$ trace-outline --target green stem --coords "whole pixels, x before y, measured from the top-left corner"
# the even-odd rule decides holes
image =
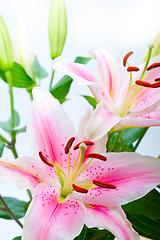
[[[113,145],[112,144],[112,149],[111,147],[110,152],[113,152],[117,143],[117,142],[119,138],[119,133],[117,133],[117,135]]]
[[[18,219],[13,213],[10,209],[1,195],[0,196],[0,200],[2,203],[5,209],[5,213],[6,211],[8,215],[14,220],[15,220],[20,227],[23,228],[23,225],[22,224]]]
[[[145,65],[145,66],[141,75],[140,79],[141,81],[143,77],[147,68],[149,61],[151,57],[152,48],[155,47],[151,44],[147,47],[149,47],[147,59]]]
[[[9,145],[10,143],[7,139],[0,134],[0,138],[1,140]]]
[[[50,83],[49,90],[50,90],[52,86],[54,74],[54,70],[53,69],[52,74]]]
[[[10,70],[8,70],[4,72],[7,82],[9,86],[10,103],[11,107],[11,126],[13,130],[14,128],[14,108],[13,93],[13,86],[12,79],[12,75]]]
[[[15,159],[18,158],[18,155],[14,144],[11,149],[13,154],[15,158]]]
[[[150,127],[145,127],[140,138],[138,140],[133,150],[133,152],[135,152],[141,141],[145,134],[149,128]]]

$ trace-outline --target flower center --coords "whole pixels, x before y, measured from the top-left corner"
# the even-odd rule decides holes
[[[92,153],[85,155],[85,151],[87,148],[87,146],[90,146],[94,144],[93,142],[89,141],[84,141],[79,143],[73,147],[73,150],[79,150],[79,152],[77,158],[73,167],[71,169],[71,161],[70,150],[75,139],[76,138],[72,137],[68,141],[64,150],[66,155],[68,155],[68,170],[67,175],[63,170],[63,169],[59,167],[57,163],[55,164],[49,162],[47,158],[46,158],[40,150],[39,155],[39,156],[42,161],[46,164],[50,166],[55,167],[61,186],[61,195],[59,201],[63,201],[66,197],[74,191],[84,194],[87,194],[89,188],[95,187],[95,185],[99,187],[115,189],[116,188],[114,185],[107,183],[95,180],[91,181],[86,180],[82,181],[78,181],[77,178],[88,166],[93,160],[93,159],[97,159],[102,161],[106,161],[107,159],[106,157],[97,153]],[[85,164],[84,162],[84,158],[86,158],[89,160],[85,160]]]
[[[127,61],[129,57],[133,52],[132,51],[126,54],[126,55],[123,60],[123,64],[124,68],[127,64],[127,70],[130,74],[130,79],[127,91],[124,99],[119,109],[118,110],[117,115],[122,116],[120,117],[125,117],[129,109],[133,105],[137,95],[138,94],[143,90],[144,92],[144,88],[148,88],[148,87],[152,88],[156,88],[160,87],[160,80],[159,78],[155,79],[155,82],[151,83],[144,81],[146,77],[153,68],[160,67],[160,63],[155,63],[151,65],[148,68],[148,64],[151,57],[151,53],[152,51],[153,45],[148,45],[149,49],[147,59],[143,70],[141,76],[139,80],[136,80],[134,84],[132,84],[132,72],[139,71],[139,68],[134,66],[129,66],[129,65]],[[146,71],[148,71],[148,72],[145,76]]]

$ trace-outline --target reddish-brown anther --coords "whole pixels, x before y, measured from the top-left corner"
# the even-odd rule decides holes
[[[93,180],[93,183],[98,186],[104,188],[116,189],[116,186],[112,184],[103,182],[98,180]]]
[[[159,88],[160,86],[160,81],[158,81],[156,82],[151,84],[152,86],[152,88]]]
[[[73,149],[76,150],[78,149],[80,144],[83,143],[85,143],[87,145],[94,145],[94,142],[89,141],[85,140],[86,141],[82,141],[76,145],[75,145]]]
[[[152,84],[151,83],[139,80],[136,80],[135,83],[140,86],[147,87],[152,87]]]
[[[87,193],[89,191],[87,189],[80,187],[74,184],[72,184],[73,189],[77,192],[82,193]]]
[[[40,151],[39,154],[39,156],[43,162],[49,166],[52,166],[53,168],[53,164],[49,162],[47,158],[42,154],[42,151]]]
[[[107,159],[106,157],[97,153],[92,153],[88,154],[84,157],[87,158],[94,158],[104,161],[108,160]]]
[[[128,72],[132,72],[132,71],[136,72],[139,71],[139,68],[134,66],[129,66],[127,69]]]
[[[70,149],[75,139],[75,137],[71,137],[68,141],[65,148],[65,154],[68,154],[69,153],[69,149]]]
[[[160,81],[160,78],[156,78],[155,81],[156,82]]]
[[[159,67],[160,67],[160,62],[155,63],[151,64],[149,67],[148,66],[146,70],[148,71],[154,68]]]
[[[123,65],[125,68],[127,60],[132,53],[133,55],[133,51],[129,51],[131,52],[127,53],[123,59]]]

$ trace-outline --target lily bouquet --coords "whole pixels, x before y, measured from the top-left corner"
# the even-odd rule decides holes
[[[108,239],[131,240],[139,239],[141,235],[152,239],[160,239],[160,214],[159,210],[160,200],[159,186],[160,182],[160,159],[149,156],[142,156],[135,152],[144,135],[150,126],[160,126],[160,66],[159,35],[149,49],[140,67],[129,65],[129,58],[133,52],[128,52],[122,61],[110,47],[101,47],[90,53],[93,60],[89,57],[77,57],[74,64],[62,54],[67,32],[67,22],[65,5],[63,0],[53,0],[50,12],[48,28],[53,71],[48,92],[41,87],[41,80],[49,75],[40,65],[32,50],[22,21],[16,21],[13,49],[7,28],[2,17],[0,17],[0,79],[8,83],[11,107],[11,118],[5,122],[0,122],[0,127],[9,135],[10,141],[1,133],[0,138],[0,183],[13,182],[23,189],[27,189],[30,201],[26,202],[17,199],[0,196],[0,218],[13,219],[22,227],[22,235],[13,239],[34,240]],[[84,96],[90,105],[80,123],[78,130],[76,130],[62,105],[70,89],[73,80],[79,85],[87,85],[91,91],[92,96]],[[31,101],[26,126],[18,129],[19,121],[19,115],[14,109],[13,87],[25,88],[31,97]],[[19,156],[16,149],[17,135],[21,133],[26,133],[32,156]],[[60,71],[66,75],[53,86],[54,71]],[[8,147],[13,153],[15,160],[6,159],[3,150]],[[86,64],[96,59],[98,72],[94,73]],[[24,217],[23,225],[18,218]]]

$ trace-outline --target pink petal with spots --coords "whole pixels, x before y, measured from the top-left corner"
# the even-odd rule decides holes
[[[4,158],[0,158],[0,182],[3,183],[13,182],[17,184],[20,188],[25,189],[30,189],[34,194],[34,189],[41,181],[41,180],[38,174],[38,171],[34,171],[35,169],[34,163],[34,159],[27,157],[24,156],[24,157],[17,159],[13,161],[8,160]],[[32,168],[33,165],[33,170]]]
[[[132,118],[130,117],[126,119],[128,120],[123,120],[118,124],[115,126],[114,130],[118,130],[124,125],[123,129],[128,126],[129,127],[142,127],[159,126],[160,124],[160,115],[158,112],[153,114],[149,113],[143,114],[141,116]]]
[[[100,75],[100,79],[104,86],[105,86],[112,97],[113,99],[113,101],[115,101],[117,97],[117,95],[121,87],[121,86],[125,79],[125,74],[124,69],[122,65],[122,61],[121,61],[116,53],[112,49],[108,47],[103,47],[105,48],[100,48],[96,50],[93,54],[94,54],[98,62],[98,68]]]
[[[57,100],[48,92],[36,86],[33,91],[34,99],[31,105],[28,116],[27,132],[29,144],[32,151],[34,157],[40,161],[38,155],[39,151],[42,151],[43,155],[52,163],[58,163],[61,168],[62,164],[65,168],[66,161],[65,160],[66,156],[64,150],[66,144],[69,139],[75,135],[76,131],[74,127],[63,108]]]
[[[77,181],[89,181],[98,180],[115,185],[117,189],[113,189],[98,187],[97,188],[96,184],[94,188],[90,188],[87,194],[84,195],[73,192],[74,195],[76,196],[82,201],[89,204],[95,204],[109,207],[113,207],[118,206],[137,199],[145,195],[146,194],[160,183],[160,160],[149,156],[142,156],[136,153],[107,153],[105,156],[107,157],[107,161],[103,162],[99,160],[94,160],[80,175]]]
[[[24,222],[24,227],[22,236],[22,240],[26,239],[35,240],[41,240],[39,239],[48,240],[53,240],[51,239],[60,240],[70,240],[74,239],[78,235],[79,235],[83,227],[86,217],[86,210],[84,204],[80,202],[73,197],[69,195],[63,202],[59,203],[58,198],[59,198],[60,190],[58,190],[45,184],[40,184],[36,189],[36,193],[34,198],[27,212]]]
[[[133,229],[131,225],[126,218],[126,217],[122,209],[120,208],[111,208],[109,209],[104,207],[98,206],[93,206],[93,208],[91,207],[86,207],[87,209],[87,218],[85,223],[89,228],[92,227],[104,228],[108,230],[115,235],[115,237],[119,240],[136,240],[140,239],[138,235]]]
[[[110,111],[107,110],[103,108],[103,103],[99,103],[101,104],[98,104],[92,115],[87,124],[85,130],[85,137],[93,141],[96,141],[101,138],[113,127],[119,122],[121,118]]]

